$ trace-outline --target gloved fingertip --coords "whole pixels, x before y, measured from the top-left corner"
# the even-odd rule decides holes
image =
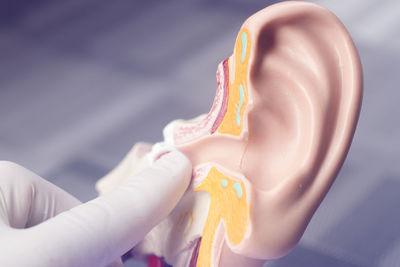
[[[137,142],[133,147],[131,151],[134,156],[134,158],[139,158],[143,157],[143,156],[151,151],[152,147],[152,145],[148,143],[142,142]]]
[[[189,159],[181,152],[177,150],[174,150],[164,154],[153,164],[160,166],[177,173],[185,177],[190,177],[192,173],[192,165]]]

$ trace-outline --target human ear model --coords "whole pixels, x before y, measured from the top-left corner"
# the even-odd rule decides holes
[[[246,20],[240,30],[235,43],[233,55],[220,64],[217,71],[217,93],[210,112],[191,121],[173,121],[164,130],[164,142],[154,146],[148,156],[153,158],[163,153],[165,147],[174,147],[187,155],[193,164],[193,181],[187,193],[170,216],[149,234],[136,251],[145,254],[156,254],[175,266],[242,266],[261,265],[256,259],[265,260],[278,258],[289,252],[299,240],[312,216],[326,194],[340,169],[351,143],[360,110],[362,90],[362,77],[360,61],[352,40],[343,25],[331,12],[314,4],[301,2],[283,2],[263,9]]]

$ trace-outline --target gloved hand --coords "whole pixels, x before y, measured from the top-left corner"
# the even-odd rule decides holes
[[[181,197],[189,184],[191,175],[191,165],[188,159],[181,152],[173,151],[163,156],[148,168],[136,175],[132,175],[128,172],[118,172],[118,174],[128,177],[124,184],[109,192],[82,205],[76,198],[19,165],[9,162],[0,162],[0,266],[91,266],[122,265],[119,257],[132,248],[157,224],[170,213]],[[124,159],[125,164],[129,164],[129,160]]]

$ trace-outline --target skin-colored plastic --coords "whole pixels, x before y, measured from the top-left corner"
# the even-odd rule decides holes
[[[218,82],[216,97],[210,113],[191,121],[174,121],[166,127],[164,144],[177,148],[188,156],[194,167],[192,185],[178,205],[166,220],[156,227],[136,249],[135,253],[152,254],[165,257],[167,262],[176,266],[189,266],[195,255],[197,266],[261,266],[264,260],[274,259],[285,255],[297,244],[312,216],[332,184],[347,154],[355,129],[361,105],[362,89],[362,74],[360,60],[350,36],[337,17],[327,10],[314,4],[302,2],[283,2],[263,9],[246,20],[239,33],[232,56],[218,66],[217,77]],[[102,191],[106,191],[115,183],[112,178],[108,177],[97,186]],[[164,151],[153,148],[153,156]],[[137,160],[142,164],[147,160],[143,157]]]

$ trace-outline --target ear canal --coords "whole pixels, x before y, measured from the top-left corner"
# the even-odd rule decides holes
[[[304,231],[311,217],[327,192],[343,162],[351,142],[357,121],[361,102],[362,80],[361,67],[358,55],[351,38],[342,24],[331,12],[314,4],[298,2],[288,2],[268,7],[252,16],[244,23],[243,28],[248,30],[252,40],[250,50],[250,59],[248,71],[249,102],[247,110],[248,142],[240,165],[243,175],[250,181],[251,229],[246,239],[240,247],[231,247],[234,252],[254,258],[276,258],[286,253],[297,243]]]

